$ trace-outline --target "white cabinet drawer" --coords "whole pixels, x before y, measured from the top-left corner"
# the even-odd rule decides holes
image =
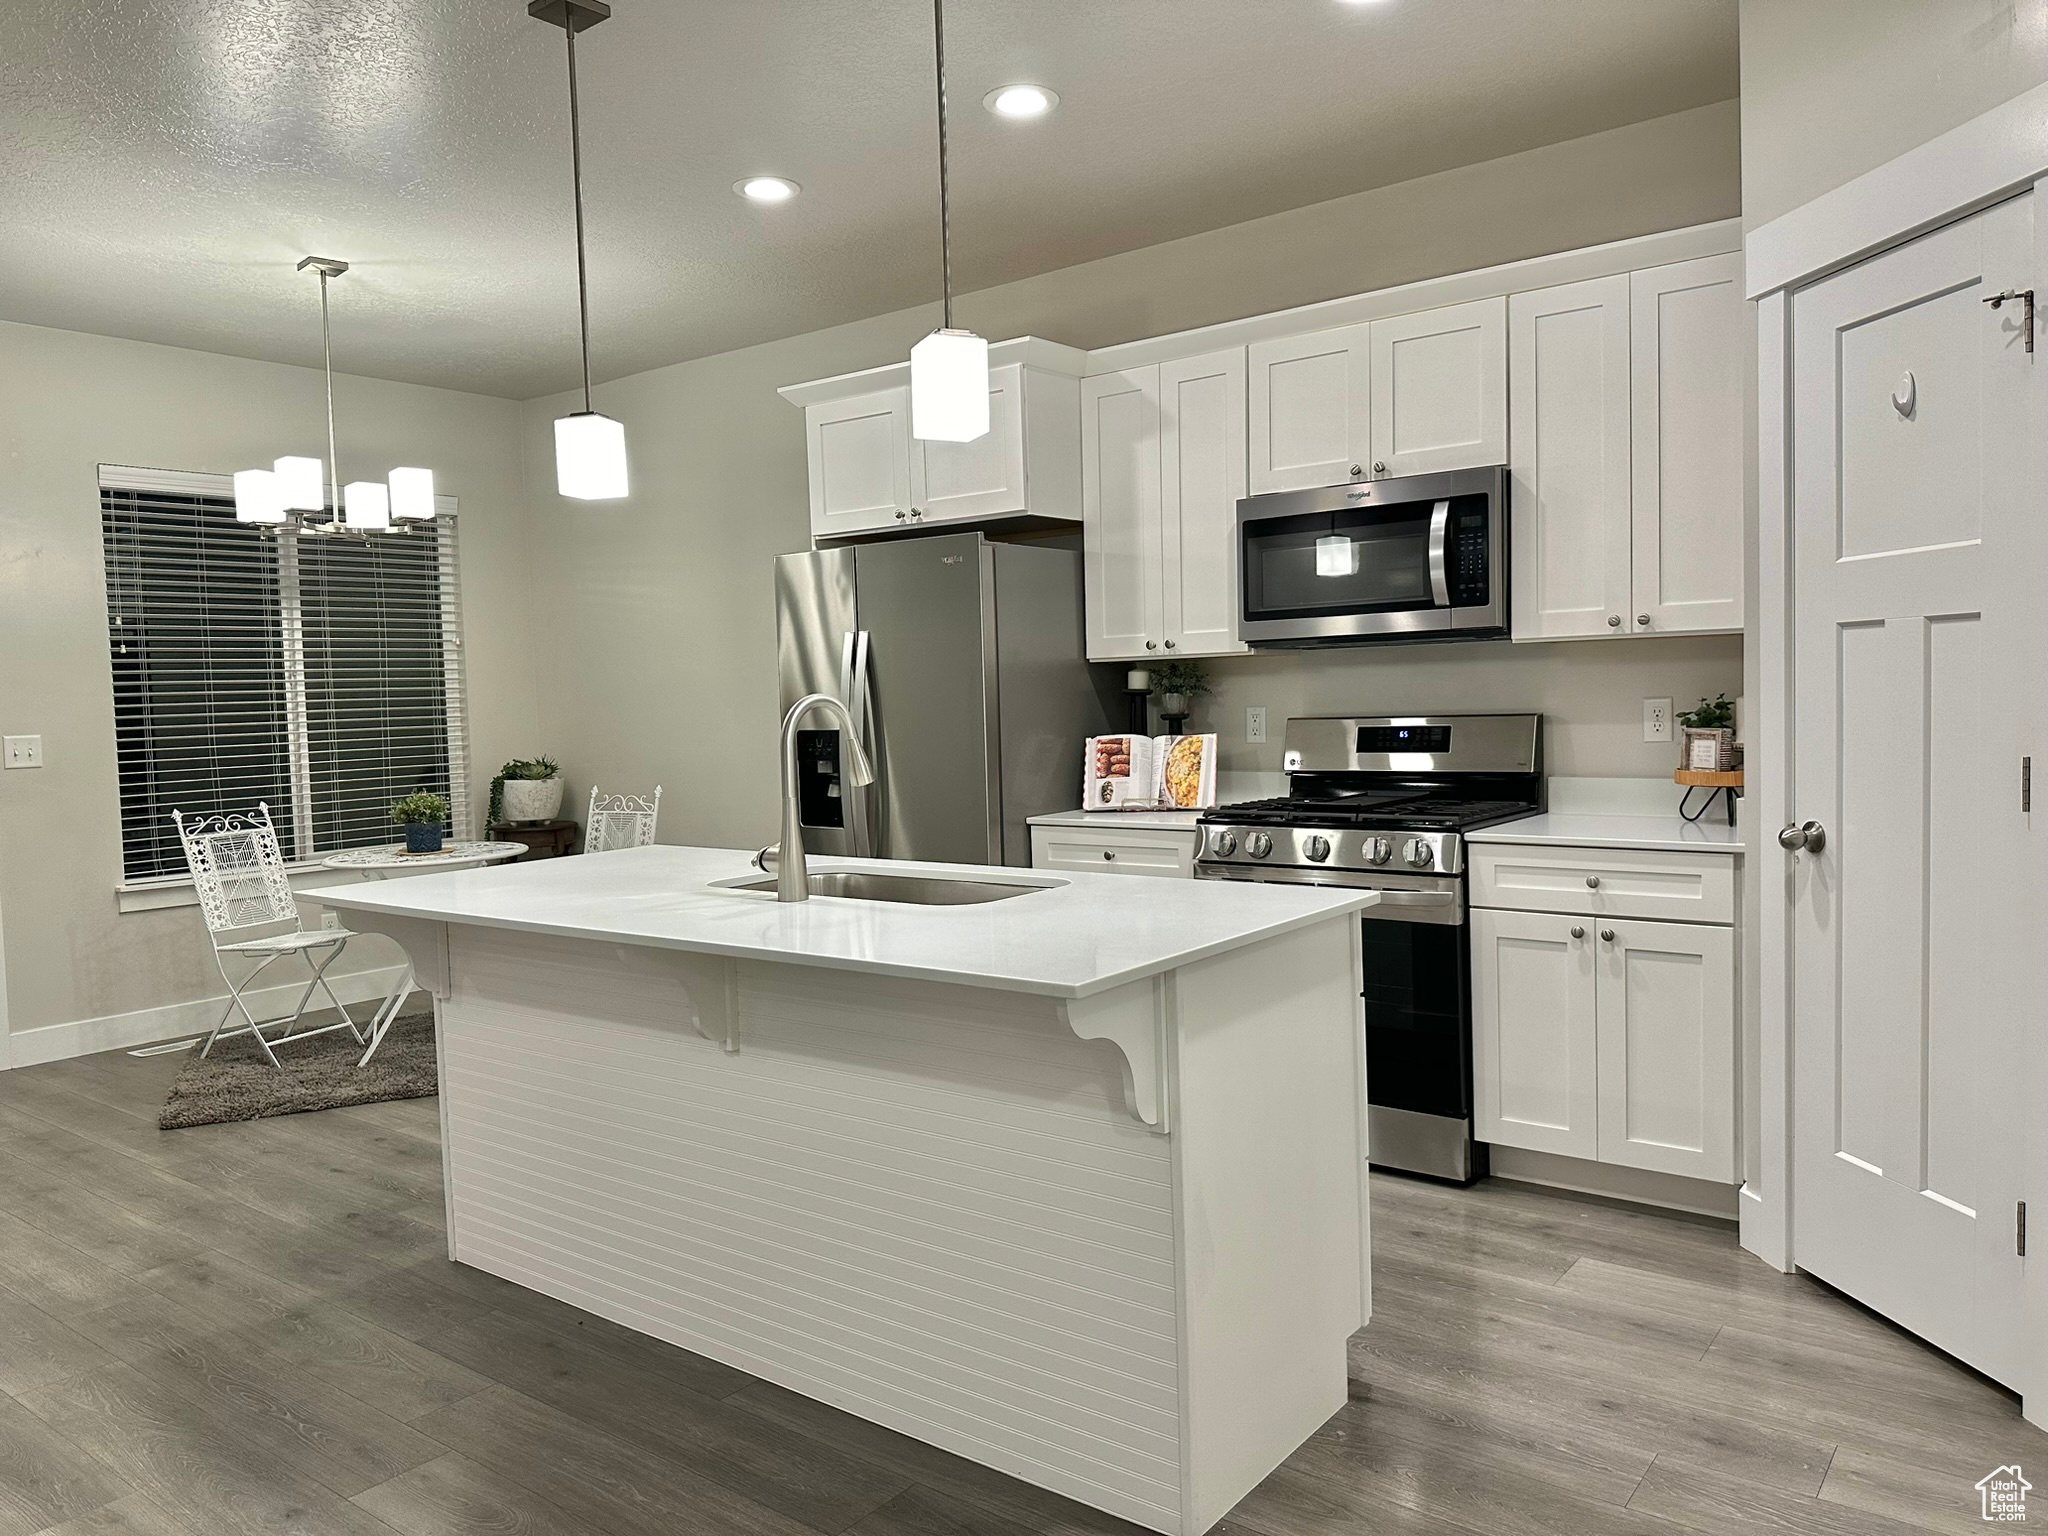
[[[1733,924],[1735,908],[1735,860],[1724,855],[1545,846],[1474,844],[1469,849],[1470,901],[1474,907],[1598,916],[1626,917],[1713,924]]]
[[[1037,826],[1032,828],[1033,867],[1191,879],[1199,835],[1195,830],[1125,830]]]

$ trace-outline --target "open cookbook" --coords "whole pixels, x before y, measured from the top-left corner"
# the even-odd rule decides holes
[[[1082,807],[1087,811],[1209,808],[1216,804],[1216,734],[1173,736],[1114,735],[1091,738],[1086,743]]]

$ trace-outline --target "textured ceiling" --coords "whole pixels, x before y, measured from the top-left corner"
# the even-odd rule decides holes
[[[334,290],[337,368],[524,398],[569,386],[577,376],[562,33],[526,17],[523,0],[18,0],[0,55],[0,317],[298,363],[318,360],[316,283],[292,268],[308,252],[353,262]],[[955,128],[955,267],[961,289],[975,288],[1726,98],[1737,92],[1736,0],[951,0],[947,23]],[[601,379],[933,300],[939,288],[929,7],[923,0],[615,0],[613,19],[580,40],[596,374]],[[1063,100],[1050,119],[998,122],[979,105],[989,88],[1021,79],[1052,85]],[[733,180],[757,172],[793,177],[805,190],[793,204],[763,209],[733,195]]]

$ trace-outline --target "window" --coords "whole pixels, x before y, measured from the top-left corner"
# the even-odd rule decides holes
[[[203,813],[269,804],[287,857],[305,861],[345,847],[391,840],[389,804],[417,788],[448,795],[458,838],[467,833],[467,787],[455,522],[448,497],[435,523],[368,541],[260,529],[236,522],[226,477],[101,467],[101,495],[125,879],[141,880],[187,873],[170,812]]]

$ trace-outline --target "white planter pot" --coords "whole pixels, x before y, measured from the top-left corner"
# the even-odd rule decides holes
[[[506,780],[502,787],[501,808],[503,819],[508,822],[541,822],[555,819],[560,811],[564,790],[564,781],[557,777],[549,780]]]

